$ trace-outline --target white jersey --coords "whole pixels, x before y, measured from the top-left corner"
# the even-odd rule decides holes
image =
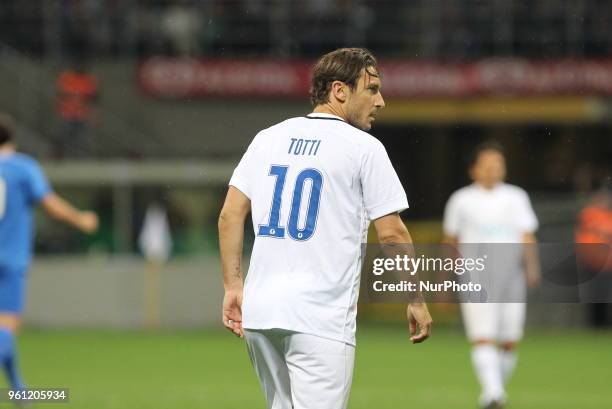
[[[355,344],[356,311],[361,264],[361,245],[366,239],[369,221],[408,208],[406,195],[383,146],[377,139],[330,114],[315,113],[304,117],[292,118],[262,131],[253,140],[233,174],[229,184],[240,190],[250,199],[255,240],[245,284],[242,309],[243,327],[249,329],[286,329]]]
[[[445,234],[456,237],[460,243],[522,243],[523,234],[535,232],[538,226],[538,222],[529,200],[527,193],[519,187],[502,183],[489,190],[475,184],[464,187],[452,194],[446,205],[443,225]]]
[[[462,280],[478,282],[485,287],[489,300],[504,300],[522,302],[526,296],[526,286],[524,274],[523,247],[512,243],[523,243],[523,234],[535,232],[538,223],[526,192],[519,187],[502,183],[489,190],[475,184],[470,185],[456,191],[450,198],[446,206],[444,217],[444,234],[456,237],[462,245],[458,248],[463,257],[486,257],[485,270],[481,272],[472,272],[468,275],[462,276]],[[472,246],[468,243],[480,243]]]

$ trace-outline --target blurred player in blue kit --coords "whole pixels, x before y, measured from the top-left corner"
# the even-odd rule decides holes
[[[222,316],[223,324],[237,335],[245,338],[250,357],[270,409],[338,409],[347,407],[353,372],[356,319],[362,243],[366,241],[368,225],[373,222],[380,243],[411,243],[411,238],[398,213],[409,207],[405,193],[383,145],[367,133],[379,110],[384,107],[376,60],[366,49],[338,49],[324,56],[315,64],[311,87],[311,100],[315,111],[306,116],[289,119],[262,131],[256,135],[233,174],[226,200],[219,219],[219,233],[225,292]],[[423,342],[429,335],[432,321],[425,303],[413,302],[407,307],[412,343]],[[245,219],[250,211],[256,236],[244,287],[241,262]]]
[[[14,141],[14,127],[12,119],[0,112],[0,364],[6,374],[10,387],[17,390],[25,387],[18,371],[15,338],[21,323],[21,315],[24,308],[28,269],[31,262],[34,232],[33,219],[33,208],[38,204],[52,217],[75,227],[86,233],[93,233],[98,228],[98,219],[95,213],[88,211],[79,211],[53,192],[38,162],[27,155],[16,152],[16,145]]]
[[[500,292],[494,301],[510,301],[506,302],[487,302],[461,303],[461,309],[467,336],[472,345],[472,362],[481,387],[480,406],[489,409],[502,408],[506,402],[505,386],[513,372],[517,359],[516,348],[522,337],[525,317],[526,286],[537,286],[540,280],[540,273],[536,247],[535,231],[539,225],[527,194],[522,188],[503,182],[506,172],[505,158],[501,146],[494,142],[486,142],[476,147],[469,170],[473,183],[454,192],[447,202],[444,215],[444,232],[448,243],[459,245],[462,253],[473,251],[475,247],[486,248],[493,252],[497,246],[505,254],[503,265],[497,264],[486,274],[495,279],[491,289]],[[469,246],[476,243],[480,246]]]

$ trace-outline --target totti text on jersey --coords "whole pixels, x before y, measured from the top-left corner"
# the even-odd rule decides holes
[[[291,142],[287,153],[299,156],[316,156],[318,152],[321,140],[313,139],[305,139],[291,138]]]

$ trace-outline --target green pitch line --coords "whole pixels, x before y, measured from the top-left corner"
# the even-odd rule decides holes
[[[184,409],[265,409],[263,398],[250,365],[243,342],[222,331],[187,332],[150,334],[138,332],[24,331],[19,343],[25,377],[30,387],[70,387],[71,402],[64,405],[52,404],[38,405],[34,408],[133,409],[179,408]],[[405,407],[424,409],[476,409],[477,387],[470,364],[468,347],[461,332],[437,328],[432,339],[421,345],[411,345],[403,328],[362,326],[358,331],[358,343],[351,409],[396,409]],[[510,399],[509,409],[598,409],[612,407],[612,333],[529,331],[522,347],[518,369],[509,389]]]

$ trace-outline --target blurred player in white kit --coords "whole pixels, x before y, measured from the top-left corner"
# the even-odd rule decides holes
[[[251,360],[265,394],[269,409],[338,409],[347,407],[353,371],[357,304],[361,263],[361,245],[365,242],[368,225],[373,221],[380,243],[411,243],[411,238],[398,213],[409,207],[405,193],[383,145],[367,133],[379,110],[384,107],[376,59],[366,49],[338,49],[322,57],[314,68],[311,89],[312,113],[303,117],[292,118],[259,132],[253,140],[233,174],[224,206],[219,219],[219,233],[225,292],[222,317],[224,325],[237,335],[245,338]],[[429,335],[432,321],[425,303],[413,303],[408,306],[412,343],[423,342]],[[244,224],[250,210],[256,236],[244,289],[241,264]]]
[[[472,345],[472,363],[482,390],[479,403],[482,408],[502,408],[506,402],[505,386],[513,372],[517,359],[516,348],[522,337],[525,317],[526,285],[536,286],[540,279],[539,264],[537,258],[535,233],[538,223],[527,194],[523,189],[503,182],[506,172],[505,158],[501,146],[494,142],[486,142],[475,149],[469,171],[473,183],[453,193],[446,204],[443,227],[447,243],[462,245],[469,250],[469,243],[491,244],[490,249],[506,252],[505,266],[495,266],[502,279],[493,284],[503,287],[496,289],[504,293],[503,299],[514,302],[461,303],[461,309],[468,338]],[[526,243],[528,246],[517,246],[510,243]],[[504,246],[492,243],[509,243]]]

